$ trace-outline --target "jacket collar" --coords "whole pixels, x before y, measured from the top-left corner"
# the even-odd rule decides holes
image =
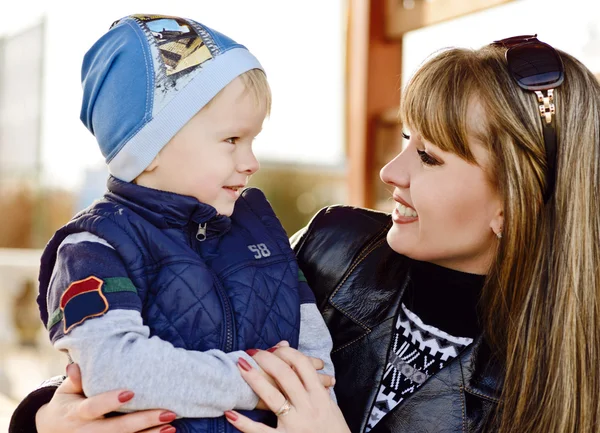
[[[376,237],[372,243],[361,252],[350,267],[351,271],[342,281],[329,297],[330,304],[340,311],[355,324],[354,329],[347,328],[346,331],[352,340],[345,348],[355,342],[364,341],[362,337],[372,332],[374,328],[388,321],[389,326],[394,326],[392,319],[400,306],[403,293],[411,279],[411,269],[414,261],[392,251],[385,241],[385,237]],[[493,354],[483,336],[479,334],[470,346],[463,350],[459,356],[462,369],[462,378],[464,390],[474,395],[495,402],[499,402],[502,386],[502,373],[499,361]],[[369,254],[374,250],[380,248],[384,251],[379,254]],[[372,268],[375,272],[364,272]],[[385,363],[386,359],[381,358],[380,362]],[[357,280],[366,276],[367,280]]]
[[[213,236],[226,233],[231,228],[231,221],[229,217],[217,214],[216,210],[213,206],[203,203],[192,197],[145,187],[129,182],[125,182],[110,175],[107,184],[108,191],[106,198],[126,206],[160,229],[173,228],[182,228],[191,224],[196,225],[207,224],[207,232]]]
[[[500,362],[487,343],[484,336],[479,336],[470,347],[466,349],[462,356],[464,388],[465,392],[481,397],[496,403],[500,401],[504,375],[501,366]]]
[[[365,334],[370,333],[372,329],[385,321],[394,317],[410,278],[407,274],[407,258],[392,251],[384,237],[377,240],[367,248],[365,253],[358,256],[351,266],[351,270],[333,292],[330,297],[330,303],[358,326],[362,328]],[[376,249],[384,250],[379,254],[369,254]],[[375,272],[363,272],[370,268]],[[353,272],[354,269],[362,269],[362,271]]]

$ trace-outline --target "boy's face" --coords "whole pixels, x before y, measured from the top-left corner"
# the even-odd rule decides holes
[[[260,132],[267,113],[266,103],[258,104],[253,94],[247,90],[241,78],[237,77],[183,127],[160,152],[154,168],[150,167],[138,178],[138,183],[144,186],[194,197],[200,201],[215,207],[219,214],[230,216],[242,188],[246,186],[250,176],[260,168],[252,149],[253,140]]]

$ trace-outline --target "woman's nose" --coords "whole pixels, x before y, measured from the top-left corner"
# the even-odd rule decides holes
[[[385,165],[380,171],[380,178],[384,183],[401,188],[406,188],[410,186],[410,177],[407,162],[407,149],[405,149]]]

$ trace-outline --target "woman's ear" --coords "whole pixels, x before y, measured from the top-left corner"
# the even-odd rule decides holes
[[[498,238],[501,238],[502,233],[504,226],[504,222],[503,209],[499,208],[490,223],[490,227],[491,229]]]

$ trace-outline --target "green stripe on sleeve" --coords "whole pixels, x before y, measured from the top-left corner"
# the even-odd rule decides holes
[[[306,282],[307,284],[307,280],[302,270],[298,269],[298,281],[301,282]]]
[[[119,277],[109,278],[103,279],[104,283],[101,290],[105,293],[130,292],[137,293],[137,290],[129,278]],[[47,330],[49,330],[55,325],[63,319],[63,313],[59,306],[51,315],[48,320],[47,326]]]
[[[49,318],[47,324],[47,330],[49,330],[56,324],[61,321],[63,317],[63,313],[60,307],[55,310],[54,311]]]
[[[137,290],[129,278],[119,277],[114,278],[105,278],[103,288],[102,286],[102,291],[106,293],[125,292],[132,292],[137,293]]]

